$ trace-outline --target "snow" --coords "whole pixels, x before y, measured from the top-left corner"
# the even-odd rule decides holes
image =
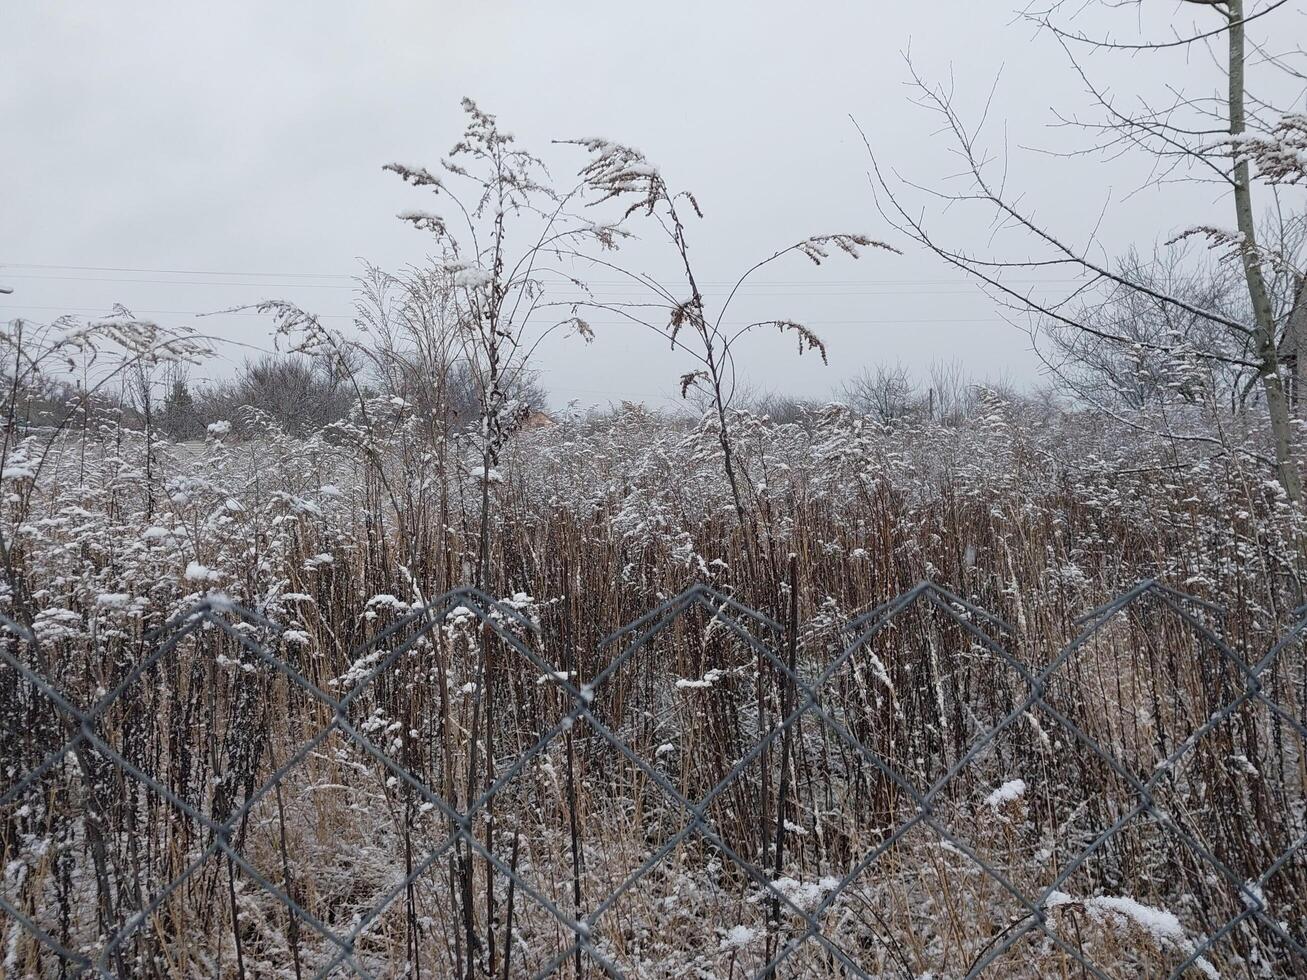
[[[1027,785],[1023,779],[1018,778],[1007,781],[987,796],[985,803],[992,808],[997,809],[1006,803],[1012,802],[1022,798],[1026,793]]]
[[[1129,897],[1115,897],[1105,896],[1087,900],[1085,904],[1089,906],[1119,913],[1127,917],[1160,939],[1180,941],[1185,940],[1185,932],[1178,918],[1170,912],[1142,904]]]
[[[38,612],[34,618],[33,631],[42,642],[50,642],[62,639],[72,639],[81,634],[84,624],[81,615],[69,609],[57,608],[47,608]]]
[[[810,912],[816,909],[830,892],[839,887],[841,879],[827,876],[816,882],[802,882],[787,876],[774,879],[770,884],[772,888],[797,908]],[[759,901],[769,896],[761,895],[754,897],[753,901]]]
[[[728,929],[722,941],[723,947],[729,949],[737,949],[746,945],[757,937],[758,931],[747,926],[737,925]]]
[[[492,282],[494,278],[493,274],[487,270],[477,266],[470,266],[459,269],[454,275],[454,285],[472,289],[484,288]]]
[[[727,673],[720,669],[711,669],[705,673],[701,679],[690,679],[678,678],[674,685],[679,689],[703,689],[710,688]]]
[[[1102,896],[1078,899],[1059,891],[1052,891],[1044,906],[1051,909],[1068,906],[1081,906],[1095,919],[1110,921],[1113,916],[1129,921],[1148,932],[1160,946],[1177,948],[1187,955],[1192,955],[1197,945],[1188,936],[1178,917],[1169,911],[1144,904],[1129,896]],[[1194,965],[1207,976],[1215,980],[1220,974],[1208,960],[1200,956],[1195,958]]]
[[[196,561],[190,561],[185,569],[184,576],[185,580],[200,582],[219,582],[223,577],[222,573],[214,570]]]
[[[132,597],[126,593],[103,593],[96,596],[96,607],[107,609],[118,610],[126,609]]]

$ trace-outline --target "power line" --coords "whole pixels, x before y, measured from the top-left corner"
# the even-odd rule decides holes
[[[987,318],[901,318],[869,319],[865,318],[810,320],[803,321],[810,325],[866,324],[874,325],[933,323],[974,323],[1009,322],[1001,318],[991,317]],[[252,311],[218,311],[154,310],[132,310],[133,314],[160,316],[191,316],[207,318],[221,316],[251,316],[271,319],[271,315]],[[97,313],[104,314],[105,310],[100,307],[30,306],[0,306],[0,311],[29,310]],[[600,321],[586,320],[591,326],[639,326],[632,321]],[[354,319],[353,314],[315,314],[320,319]],[[741,327],[746,322],[723,323],[723,327]]]
[[[285,272],[237,272],[202,270],[90,266],[3,262],[0,266],[5,268],[86,271],[191,275],[234,276],[289,278],[344,278],[353,279],[353,276],[338,274],[303,273]]]
[[[359,276],[338,273],[268,272],[241,272],[208,270],[89,266],[0,262],[0,268],[66,271],[113,272],[136,274],[209,276],[234,278],[321,279],[347,280],[352,284],[357,283]],[[825,280],[763,281],[743,286],[774,286],[879,285],[908,286],[976,284],[976,280],[966,277],[899,279],[880,278]],[[1084,278],[1013,277],[1003,281],[1015,285],[1041,284],[1048,285],[1084,283]],[[600,285],[633,285],[633,279],[588,279],[584,282]],[[41,276],[29,274],[9,273],[10,278],[56,279],[65,278],[77,281],[80,277]],[[700,280],[705,285],[734,287],[736,280]],[[88,281],[130,282],[135,280],[108,278]],[[195,284],[210,285],[225,285],[204,281]],[[354,284],[342,287],[333,284],[332,288],[355,288]],[[254,285],[272,286],[277,284],[267,283]],[[327,284],[303,283],[316,286]]]
[[[21,274],[9,273],[11,279],[40,280],[54,282],[82,282],[116,284],[142,284],[172,286],[196,286],[225,288],[274,289],[299,289],[304,288],[356,290],[358,287],[335,283],[269,283],[123,278],[107,278]],[[761,291],[778,283],[760,283],[742,288],[741,293],[753,298],[779,298],[817,296],[842,297],[920,295],[922,289],[825,289],[822,283],[810,283],[801,288],[782,291]],[[967,289],[931,289],[930,296],[975,296],[980,286],[974,285]],[[605,295],[634,296],[654,295],[648,290],[628,289],[604,289]],[[706,295],[723,295],[728,291],[723,287],[718,289],[704,289]],[[1046,285],[1031,288],[1041,292],[1054,288]],[[566,297],[559,297],[560,302],[571,301]],[[570,299],[581,300],[585,296],[577,296]],[[1057,287],[1058,292],[1066,287]]]
[[[355,289],[356,286],[338,283],[305,282],[299,283],[286,283],[270,282],[266,283],[168,279],[150,279],[111,277],[58,276],[26,273],[6,273],[7,278],[14,279],[39,280],[58,282],[93,282],[117,284],[146,284],[223,287],[292,288],[304,288]]]

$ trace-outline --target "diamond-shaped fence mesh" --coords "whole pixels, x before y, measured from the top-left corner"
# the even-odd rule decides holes
[[[513,603],[461,588],[414,610],[391,609],[364,646],[334,661],[297,632],[214,596],[145,637],[106,632],[89,652],[62,637],[56,617],[33,630],[5,619],[0,652],[0,977],[436,977],[601,976],[800,977],[1307,976],[1307,724],[1306,615],[1266,652],[1224,637],[1219,607],[1147,581],[1077,621],[1078,634],[1058,650],[1030,649],[1016,626],[929,582],[850,620],[827,611],[800,624],[792,602],[785,625],[702,585],[689,589],[597,644],[572,635],[566,599],[530,619]]]

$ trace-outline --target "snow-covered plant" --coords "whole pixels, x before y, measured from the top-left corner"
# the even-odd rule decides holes
[[[449,202],[455,217],[449,218],[424,210],[405,210],[398,217],[432,236],[452,301],[446,313],[462,358],[475,379],[480,403],[478,440],[481,458],[481,537],[476,576],[478,583],[485,582],[489,564],[491,479],[506,441],[530,408],[510,396],[530,368],[531,355],[541,341],[555,332],[572,332],[588,341],[594,335],[588,323],[579,316],[553,317],[549,273],[570,281],[571,276],[551,266],[559,257],[590,247],[612,250],[626,233],[615,225],[602,225],[581,219],[571,212],[582,188],[560,191],[551,186],[543,160],[517,145],[513,136],[499,126],[496,118],[465,97],[462,104],[467,122],[463,137],[441,162],[439,176],[420,166],[392,163],[384,166],[407,183]]]
[[[746,562],[753,563],[744,492],[735,456],[736,447],[728,415],[737,389],[736,346],[745,336],[759,329],[775,329],[796,339],[799,353],[815,351],[825,363],[828,354],[824,342],[809,327],[789,318],[766,319],[732,327],[723,321],[741,287],[760,270],[793,253],[802,255],[818,266],[836,251],[856,259],[864,248],[895,249],[860,234],[838,233],[812,236],[778,250],[750,266],[735,281],[725,300],[712,310],[700,286],[701,274],[690,257],[687,216],[704,217],[697,200],[689,190],[673,190],[659,171],[639,150],[603,138],[570,140],[592,154],[580,175],[597,197],[596,205],[612,199],[625,205],[624,218],[638,213],[658,223],[667,235],[681,273],[679,283],[662,283],[648,275],[627,275],[651,294],[652,303],[608,303],[595,300],[591,304],[620,314],[624,319],[652,330],[667,339],[673,348],[685,353],[698,365],[681,376],[679,385],[682,398],[693,388],[707,390],[715,418],[723,468],[731,489]],[[663,317],[651,318],[650,305]]]
[[[126,308],[116,304],[108,316],[88,320],[64,316],[45,326],[17,319],[0,327],[0,409],[5,423],[0,445],[0,459],[5,461],[3,480],[10,481],[10,513],[0,525],[0,557],[15,612],[29,623],[38,611],[33,607],[23,562],[15,558],[14,547],[32,502],[31,494],[55,445],[67,431],[80,427],[85,432],[101,407],[118,403],[134,382],[149,404],[150,372],[159,365],[199,363],[213,352],[209,339],[187,328],[168,327],[136,316]],[[147,410],[144,421],[147,444],[144,465],[149,506],[153,507],[152,428]]]

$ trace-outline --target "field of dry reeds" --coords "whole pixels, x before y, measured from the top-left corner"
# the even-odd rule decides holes
[[[736,431],[750,517],[742,529],[724,484],[712,429],[633,407],[519,434],[495,475],[486,594],[445,596],[475,575],[479,481],[456,451],[434,454],[406,418],[362,452],[339,434],[210,439],[201,452],[181,452],[106,419],[6,464],[8,638],[0,671],[0,866],[0,976],[73,976],[87,963],[113,975],[150,977],[467,976],[755,976],[1083,976],[1204,975],[1287,976],[1307,971],[1303,724],[1307,720],[1302,645],[1290,633],[1302,595],[1301,523],[1270,481],[1228,456],[1177,465],[1167,447],[1133,443],[1089,420],[997,397],[971,419],[887,429],[838,408],[785,424],[743,415]],[[1086,622],[1079,617],[1123,595],[1129,600]]]

